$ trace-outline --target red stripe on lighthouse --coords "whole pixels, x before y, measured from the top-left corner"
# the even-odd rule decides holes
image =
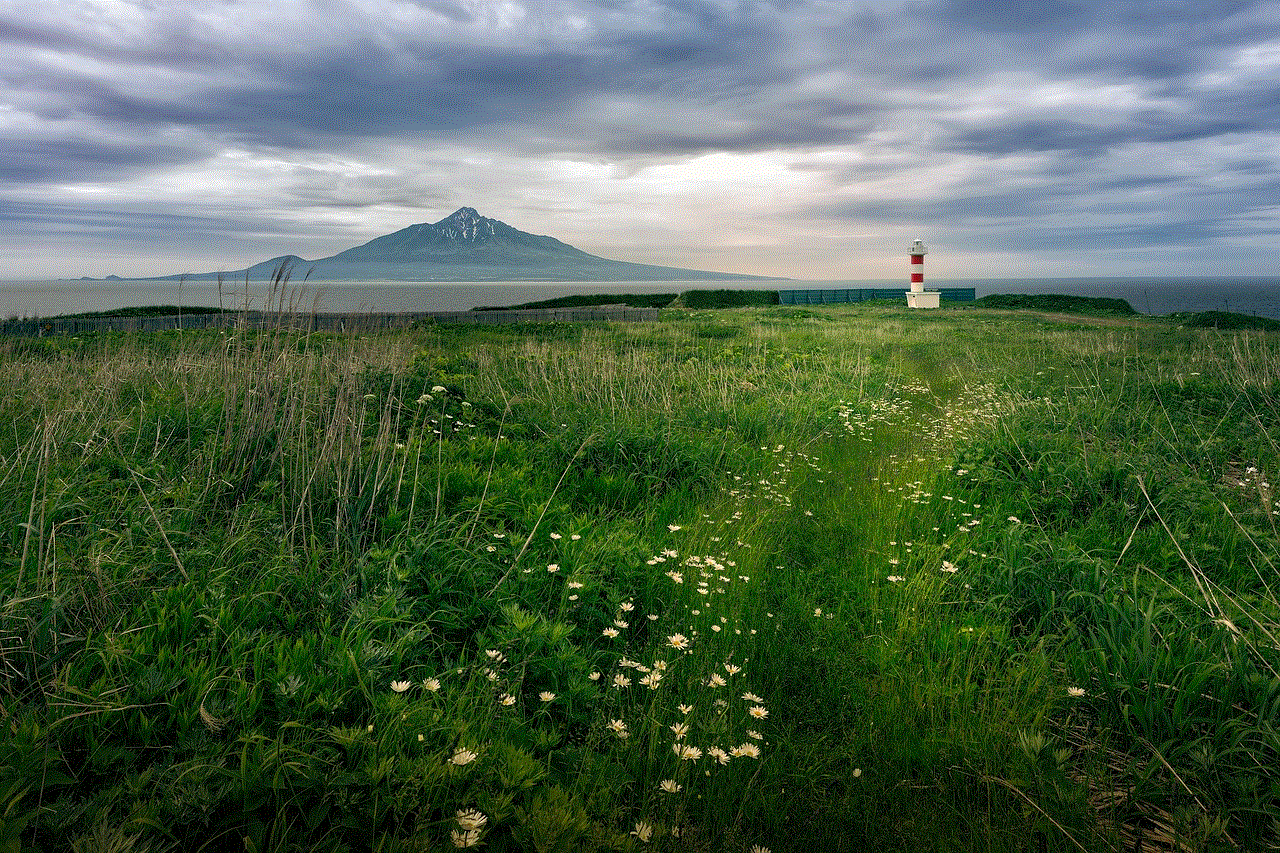
[[[923,273],[912,273],[910,279],[912,283],[923,283],[924,280]]]

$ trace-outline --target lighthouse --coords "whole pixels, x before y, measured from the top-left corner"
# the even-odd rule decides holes
[[[907,305],[911,308],[940,308],[940,293],[936,291],[924,291],[924,256],[927,250],[922,240],[916,239],[912,244],[908,251],[910,258],[910,290],[906,292]]]

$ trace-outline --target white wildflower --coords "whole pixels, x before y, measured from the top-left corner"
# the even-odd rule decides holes
[[[448,762],[457,766],[464,766],[473,762],[478,758],[478,753],[465,748],[458,748]]]
[[[480,832],[477,830],[451,830],[451,839],[454,846],[458,848],[471,848],[479,845],[480,841]]]

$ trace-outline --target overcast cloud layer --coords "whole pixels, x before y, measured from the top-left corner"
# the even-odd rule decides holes
[[[519,3],[472,0],[136,0],[0,0],[0,279],[235,269],[285,252],[322,257],[416,222],[435,222],[465,204],[523,230],[557,237],[587,251],[624,260],[804,278],[879,278],[904,276],[906,245],[918,235],[930,243],[930,277],[1206,274],[1275,274],[1280,257],[1280,4],[1273,2],[911,2],[612,0]]]

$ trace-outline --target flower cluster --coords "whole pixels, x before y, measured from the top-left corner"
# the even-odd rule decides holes
[[[451,830],[451,839],[454,846],[458,848],[467,848],[479,846],[482,840],[482,833],[488,821],[488,817],[482,812],[477,809],[459,809],[454,817],[459,828]]]

